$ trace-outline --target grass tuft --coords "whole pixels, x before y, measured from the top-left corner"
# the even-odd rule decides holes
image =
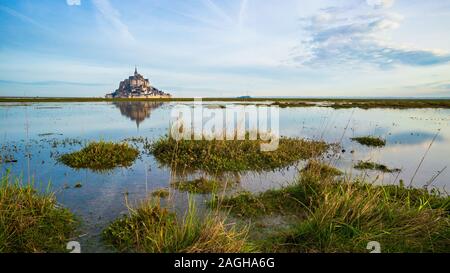
[[[240,217],[259,217],[272,214],[300,214],[304,209],[303,203],[306,197],[303,189],[295,186],[290,186],[281,189],[271,190],[258,194],[253,194],[249,192],[241,192],[233,196],[227,196],[220,198],[216,197],[209,202],[209,207],[227,210],[233,215]]]
[[[367,252],[367,242],[376,241],[381,243],[382,252],[450,252],[450,197],[439,192],[394,185],[374,185],[358,180],[349,180],[345,177],[336,177],[334,171],[330,174],[328,166],[318,162],[311,162],[302,170],[298,181],[294,184],[278,190],[271,190],[258,194],[244,192],[234,196],[213,199],[210,203],[211,206],[230,211],[232,215],[247,217],[259,217],[254,219],[256,226],[269,216],[297,216],[282,219],[288,220],[287,224],[279,227],[269,226],[272,231],[261,231],[261,229],[251,229],[250,237],[258,238],[254,243],[266,252]],[[259,237],[260,232],[267,232],[264,238]]]
[[[192,140],[185,140],[177,141],[169,137],[165,137],[160,139],[152,145],[151,151],[158,161],[164,165],[177,169],[196,170],[201,170],[212,173],[219,173],[229,171],[267,171],[274,170],[289,166],[302,159],[307,159],[318,156],[325,152],[329,148],[326,143],[319,141],[311,141],[293,138],[281,138],[277,150],[269,152],[262,152],[260,148],[261,141],[257,140],[215,140],[211,141],[203,140],[198,141]]]
[[[383,147],[386,145],[386,141],[385,140],[378,137],[370,136],[362,136],[364,137],[359,137],[351,138],[351,140],[355,141],[361,144],[361,145],[377,147]]]
[[[301,172],[302,173],[314,173],[319,175],[323,177],[331,177],[338,176],[343,174],[343,172],[336,168],[327,164],[321,163],[320,161],[314,160],[310,160],[308,163]]]
[[[278,241],[278,251],[313,252],[367,252],[365,247],[369,241],[379,241],[383,252],[450,252],[450,220],[448,212],[448,203],[450,198],[422,190],[405,188],[400,186],[376,186],[359,181],[349,181],[319,180],[307,174],[298,181],[299,185],[309,185],[316,190],[310,192],[309,214],[306,220],[294,223],[290,229],[279,234],[274,241]]]
[[[202,177],[203,178],[196,179],[191,181],[187,181],[175,182],[171,184],[172,186],[173,187],[180,191],[201,194],[206,194],[216,192],[217,190],[224,189],[225,186],[227,186],[226,183],[221,182],[216,180],[207,179]]]
[[[153,197],[166,198],[170,195],[170,194],[169,190],[165,188],[161,188],[161,189],[154,190],[151,194]]]
[[[65,248],[66,244],[74,234],[77,223],[73,215],[69,210],[59,207],[53,194],[51,193],[38,193],[34,188],[32,184],[22,184],[21,180],[17,178],[13,181],[8,175],[1,177],[0,188],[0,253],[25,253],[48,252],[66,252]]]
[[[364,170],[376,170],[387,173],[392,173],[401,172],[401,169],[395,168],[393,169],[389,168],[385,165],[373,162],[367,161],[359,161],[354,167],[355,169]]]
[[[212,199],[209,204],[212,207],[229,210],[231,214],[241,217],[259,217],[272,214],[292,215],[296,215],[302,218],[312,201],[311,200],[317,190],[316,183],[297,183],[278,189],[273,189],[257,194],[253,194],[249,192],[241,192],[236,195]],[[336,176],[341,175],[341,171],[333,167],[315,160],[310,160],[304,169],[300,173],[305,181],[310,180],[315,182],[326,179],[331,179]]]
[[[222,218],[217,215],[209,214],[204,217],[200,217],[196,211],[194,202],[190,201],[188,212],[181,219],[174,213],[160,206],[159,201],[151,200],[147,200],[135,209],[130,209],[129,215],[117,220],[104,230],[103,234],[106,241],[116,248],[118,251],[125,252],[171,253],[177,252],[216,253],[223,253],[248,252],[254,250],[246,241],[248,230],[246,229],[239,230],[235,227],[226,223],[226,219]]]
[[[113,169],[117,167],[127,167],[131,166],[139,154],[139,151],[135,148],[131,147],[126,143],[117,143],[100,141],[98,142],[91,142],[79,151],[68,154],[64,154],[57,159],[64,164],[75,169],[86,168],[96,171],[105,171]]]

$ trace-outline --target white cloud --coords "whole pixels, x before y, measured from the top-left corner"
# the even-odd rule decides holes
[[[81,0],[66,0],[67,5],[72,6],[76,5],[77,6],[81,5]]]
[[[367,4],[375,8],[389,8],[394,4],[395,0],[366,0]]]
[[[294,64],[313,66],[344,65],[348,67],[354,67],[368,64],[386,68],[395,65],[423,66],[450,62],[450,55],[433,50],[423,49],[392,43],[386,36],[387,32],[399,27],[403,18],[401,15],[383,10],[374,10],[359,6],[351,10],[333,7],[320,10],[319,14],[301,20],[303,29],[309,35],[301,44],[293,53]],[[386,1],[373,1],[379,3],[383,2],[387,6],[392,2]]]

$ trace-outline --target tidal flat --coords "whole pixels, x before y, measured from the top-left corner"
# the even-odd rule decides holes
[[[262,160],[258,153],[239,154],[240,148],[233,143],[226,143],[225,150],[235,150],[242,160],[239,165],[230,165],[227,154],[211,143],[184,143],[187,150],[178,155],[167,140],[171,109],[178,104],[190,104],[190,101],[54,101],[36,102],[0,102],[0,124],[1,128],[0,165],[2,177],[10,177],[9,181],[20,181],[44,199],[51,192],[50,206],[65,209],[54,213],[56,218],[60,213],[62,222],[74,223],[75,219],[80,223],[67,229],[61,228],[65,239],[80,241],[83,252],[203,251],[282,252],[365,252],[367,241],[379,239],[386,252],[448,252],[449,227],[448,223],[450,174],[446,168],[450,162],[450,109],[428,102],[428,107],[396,107],[380,109],[376,107],[324,107],[316,105],[305,107],[280,107],[280,135],[295,141],[283,147],[276,156]],[[106,172],[91,168],[65,164],[59,159],[65,155],[75,155],[93,143],[125,144],[130,155],[124,164],[120,155],[105,154],[104,158],[116,159]],[[204,102],[220,112],[229,106],[236,107],[264,103],[260,101],[214,100]],[[130,234],[158,233],[167,226],[167,236],[159,239],[158,243],[136,241]],[[28,248],[20,246],[16,252],[65,251],[63,242],[55,241],[56,245]],[[374,147],[361,144],[351,138],[369,136],[383,140],[385,145]],[[206,238],[211,237],[224,242],[234,242],[231,249],[214,249]],[[160,229],[146,230],[135,224],[141,221],[153,222],[162,218]],[[1,212],[0,240],[8,238],[6,214]],[[214,160],[202,161],[198,156],[206,149],[213,150]],[[320,152],[303,153],[306,143],[321,147]],[[157,142],[170,145],[156,153],[152,148]],[[364,168],[354,168],[361,162],[374,163]],[[396,171],[387,173],[380,166]],[[193,160],[182,157],[188,155],[192,152]],[[14,252],[10,247],[1,252]],[[335,218],[326,217],[332,212]],[[184,238],[176,242],[172,238]]]

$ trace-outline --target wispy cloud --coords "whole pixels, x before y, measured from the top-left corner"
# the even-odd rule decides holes
[[[129,30],[128,26],[122,21],[120,13],[117,9],[114,8],[108,0],[92,0],[95,6],[102,18],[114,28],[122,38],[128,41],[134,41],[135,39],[131,32]]]
[[[224,20],[228,23],[233,24],[233,19],[220,7],[210,0],[203,0],[203,3],[212,11],[218,16]]]
[[[247,6],[248,4],[248,0],[241,0],[241,3],[239,11],[239,18],[238,23],[241,28],[243,24],[246,16]]]
[[[403,17],[386,9],[393,4],[393,1],[369,0],[365,3],[350,9],[346,8],[332,7],[324,9],[317,15],[301,19],[302,27],[309,35],[294,52],[292,61],[297,64],[306,65],[338,65],[357,66],[367,64],[375,65],[384,68],[396,65],[425,66],[446,63],[450,61],[450,55],[430,50],[395,44],[386,39],[384,34],[388,31],[399,27]]]
[[[0,5],[0,11],[2,11],[22,21],[32,25],[42,30],[49,32],[53,32],[52,29],[51,29],[44,25],[40,23],[26,15],[8,7]]]
[[[27,81],[18,81],[4,80],[0,80],[0,84],[7,85],[20,85],[41,86],[57,86],[61,85],[80,86],[105,86],[109,84],[99,83],[90,83],[80,82],[60,81],[53,81],[55,80],[49,81],[31,81],[33,82]]]

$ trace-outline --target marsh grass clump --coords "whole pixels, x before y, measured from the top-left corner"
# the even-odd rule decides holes
[[[262,251],[269,252],[367,252],[366,246],[369,241],[381,242],[382,252],[450,252],[450,197],[438,191],[428,191],[424,189],[407,188],[401,185],[373,185],[362,180],[339,176],[324,170],[330,170],[326,164],[311,161],[301,172],[296,183],[284,188],[256,194],[245,192],[221,198],[215,198],[210,202],[210,206],[229,211],[231,215],[244,217],[239,219],[254,218],[255,223],[260,223],[270,215],[275,217],[291,216],[283,219],[289,221],[279,227],[270,226],[269,230],[252,228],[250,238],[258,238],[254,242]],[[261,232],[267,235],[263,238],[259,236]]]
[[[370,136],[365,136],[361,137],[355,137],[350,139],[354,141],[355,141],[361,144],[361,145],[377,147],[383,147],[386,145],[386,141],[385,140],[378,137]]]
[[[161,188],[161,189],[154,190],[151,194],[153,197],[166,198],[170,195],[170,194],[169,190],[165,188]]]
[[[336,100],[329,100],[334,102],[329,106],[336,109],[347,108],[359,108],[363,109],[382,108],[402,109],[427,108],[450,108],[450,100],[432,100],[426,99],[422,100],[404,99],[334,99]]]
[[[284,237],[283,246],[292,247],[295,251],[314,252],[364,252],[366,243],[374,240],[381,243],[384,252],[448,252],[450,244],[449,230],[450,226],[448,215],[441,209],[432,209],[426,206],[412,206],[404,204],[399,200],[391,199],[385,195],[381,188],[369,187],[363,187],[353,184],[345,184],[326,188],[322,191],[323,200],[314,210],[306,221],[300,222]]]
[[[318,103],[320,102],[328,104],[317,104],[321,107],[331,107],[336,109],[345,108],[360,108],[364,109],[377,108],[409,109],[420,108],[450,108],[450,100],[446,99],[361,99],[352,99],[310,98],[306,99],[290,98],[232,98],[217,98],[212,97],[208,98],[203,98],[203,101],[213,101],[234,102],[238,101],[245,102],[277,102],[281,104],[288,104],[288,106],[304,106],[304,103]],[[112,99],[108,98],[0,98],[0,102],[17,103],[16,105],[28,105],[22,103],[33,102],[113,102],[143,102],[147,101],[152,102],[187,102],[194,101],[194,98],[116,98]],[[5,107],[10,107],[15,105],[10,104]]]
[[[303,203],[306,198],[306,194],[303,189],[294,185],[295,186],[290,186],[279,189],[271,190],[259,194],[255,194],[248,192],[241,192],[233,196],[226,196],[222,198],[216,197],[209,202],[209,206],[213,208],[217,208],[229,211],[233,216],[244,217],[259,217],[272,214],[295,214],[299,215],[304,212],[304,207]]]
[[[171,184],[171,186],[180,191],[201,194],[205,194],[212,193],[225,188],[227,186],[232,186],[230,184],[212,179],[207,179],[203,177],[197,179],[189,181],[185,181],[175,182]]]
[[[338,176],[343,174],[343,172],[338,169],[334,167],[316,160],[310,160],[306,166],[302,169],[301,173],[315,173],[323,177],[331,177]]]
[[[135,148],[130,146],[126,143],[117,143],[101,141],[97,142],[91,142],[79,151],[68,154],[64,154],[57,159],[67,166],[78,169],[83,168],[87,168],[96,171],[104,171],[113,169],[117,167],[127,167],[131,166],[139,154],[139,151]]]
[[[214,140],[210,141],[206,140],[183,140],[177,141],[169,137],[164,137],[155,142],[152,146],[151,151],[158,161],[164,165],[169,166],[176,169],[201,170],[212,173],[219,173],[229,171],[239,172],[240,171],[269,171],[278,169],[289,166],[302,159],[306,159],[319,156],[327,150],[328,146],[325,142],[317,141],[311,141],[294,138],[281,138],[278,147],[275,151],[267,152],[262,152],[260,148],[261,140]]]
[[[0,164],[5,163],[16,163],[19,161],[17,160],[11,155],[1,155],[0,153]]]
[[[395,168],[392,169],[387,167],[386,165],[381,164],[373,162],[367,161],[359,161],[354,167],[355,169],[364,170],[376,170],[387,173],[394,173],[401,172],[401,169]]]
[[[271,105],[281,107],[279,108],[297,107],[316,107],[318,106],[316,103],[304,101],[299,101],[283,102],[278,101],[271,103]]]
[[[383,185],[382,188],[385,194],[389,199],[396,200],[405,205],[416,207],[429,207],[433,209],[441,209],[447,212],[450,217],[450,196],[447,194],[441,192],[440,190],[434,189],[430,191],[424,188],[408,188],[401,185]]]
[[[66,243],[75,235],[75,230],[77,223],[73,214],[68,210],[59,206],[53,194],[49,192],[45,193],[38,193],[35,189],[32,184],[24,184],[17,178],[13,181],[8,175],[1,177],[0,188],[0,253],[60,252],[65,252]]]
[[[291,215],[295,215],[302,218],[313,202],[314,196],[319,189],[318,181],[331,181],[337,176],[342,175],[341,171],[331,166],[316,160],[310,160],[304,169],[300,172],[303,183],[297,183],[278,189],[269,190],[258,194],[254,194],[249,192],[241,192],[233,196],[227,196],[220,198],[214,198],[208,203],[212,207],[222,209],[229,210],[232,215],[243,217],[258,217],[272,214]]]
[[[179,217],[174,213],[165,208],[161,207],[158,201],[147,200],[135,209],[130,209],[129,215],[117,220],[103,231],[104,239],[121,252],[175,253],[176,252],[230,253],[243,252],[248,252],[253,249],[246,241],[248,230],[244,229],[241,230],[232,225],[226,224],[226,219],[215,214],[209,214],[204,217],[199,216],[192,201],[189,203],[189,207],[187,213],[183,217]]]
[[[290,230],[275,236],[275,241],[279,240],[275,251],[316,252],[366,252],[365,246],[370,241],[377,241],[381,243],[382,252],[450,252],[450,220],[448,210],[448,197],[430,193],[425,190],[410,189],[399,186],[376,186],[359,181],[316,180],[314,176],[304,175],[298,183],[305,186],[310,185],[316,190],[310,191],[309,214],[306,219],[293,224]]]

